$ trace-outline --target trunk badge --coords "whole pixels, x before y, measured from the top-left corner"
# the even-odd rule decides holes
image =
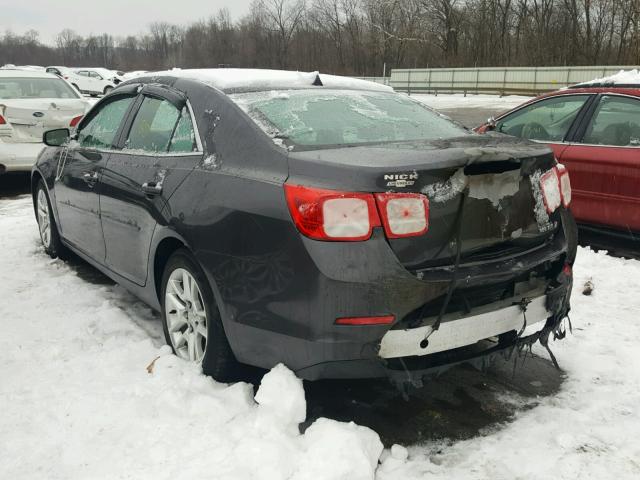
[[[35,117],[40,118],[44,116],[44,113],[42,112],[37,111],[32,114]]]
[[[383,178],[385,183],[387,187],[403,188],[408,186],[412,186],[418,178],[418,175],[415,171],[411,173],[389,174],[384,174]]]

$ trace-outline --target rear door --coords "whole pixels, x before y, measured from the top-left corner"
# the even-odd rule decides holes
[[[202,150],[194,129],[192,115],[184,96],[167,88],[146,85],[143,89],[137,112],[131,118],[121,138],[119,150],[112,153],[102,178],[103,188],[101,199],[102,225],[106,244],[106,263],[108,267],[128,279],[140,285],[145,285],[150,244],[156,224],[162,221],[162,212],[170,196],[202,158]]]
[[[585,122],[576,142],[567,147],[560,158],[569,170],[572,184],[573,196],[571,209],[578,221],[609,226],[623,230],[640,231],[640,99],[631,96],[608,94],[600,97],[591,117]]]
[[[104,262],[105,248],[100,219],[100,201],[99,197],[101,189],[100,178],[110,152],[114,145],[127,114],[135,99],[135,93],[118,95],[101,104],[88,115],[79,125],[77,141],[72,141],[66,149],[62,151],[57,172],[55,186],[57,208],[62,236],[77,248],[99,262]]]
[[[496,131],[514,136],[548,144],[554,150],[554,154],[559,158],[567,146],[566,140],[573,132],[591,102],[593,95],[589,94],[572,94],[570,95],[560,95],[544,98],[539,101],[529,104],[499,119],[496,123]]]

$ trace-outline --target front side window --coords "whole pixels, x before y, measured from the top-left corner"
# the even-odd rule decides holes
[[[305,89],[297,90],[234,94],[230,96],[264,131],[276,139],[282,139],[292,149],[312,149],[350,145],[418,141],[428,141],[457,137],[469,133],[461,127],[437,114],[420,103],[402,95],[394,93],[340,90],[320,90]]]
[[[80,97],[71,86],[61,79],[53,77],[49,78],[9,77],[0,78],[0,99],[36,99],[40,98],[47,99],[76,99]]]
[[[100,76],[97,72],[90,72],[90,76],[93,78],[100,80],[102,80],[101,74]]]
[[[124,97],[110,102],[102,106],[99,111],[88,120],[78,132],[78,141],[81,147],[88,148],[111,148],[118,130],[126,112],[135,97]]]
[[[140,150],[151,153],[167,152],[174,131],[182,113],[172,104],[168,101],[150,97],[146,97],[137,113],[125,144],[125,149],[132,150]]]
[[[496,130],[502,133],[532,140],[562,142],[581,109],[588,99],[589,95],[573,95],[552,97],[527,106],[503,118],[496,123]]]
[[[592,118],[581,143],[596,145],[623,146],[640,147],[640,101],[632,98],[619,96],[603,96]]]

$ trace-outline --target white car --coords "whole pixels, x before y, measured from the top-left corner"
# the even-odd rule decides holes
[[[84,77],[76,74],[71,68],[62,66],[46,66],[46,72],[54,74],[65,80],[69,83],[80,92],[86,91],[89,87],[88,80]]]
[[[43,132],[59,128],[74,128],[89,108],[89,103],[64,80],[50,73],[27,70],[8,70],[0,70],[0,173],[15,171],[30,171],[38,155],[43,148]]]
[[[114,87],[122,81],[113,71],[101,68],[78,68],[72,70],[76,75],[82,78],[82,84],[78,86],[81,92],[93,95],[107,95]]]

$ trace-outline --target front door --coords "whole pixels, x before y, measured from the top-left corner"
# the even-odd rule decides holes
[[[82,121],[79,127],[77,140],[72,140],[66,150],[62,152],[56,176],[55,192],[61,233],[65,240],[97,261],[104,262],[105,247],[100,218],[100,208],[101,176],[120,127],[126,113],[133,101],[133,96],[119,96],[103,104]]]
[[[148,85],[143,91],[144,99],[130,125],[128,134],[123,136],[122,148],[111,154],[102,178],[103,187],[101,201],[102,223],[106,245],[106,265],[117,273],[140,285],[146,284],[150,243],[156,226],[162,219],[161,213],[168,199],[178,186],[203,157],[195,138],[190,111],[179,97],[169,99],[148,93],[154,89]]]
[[[640,231],[640,100],[629,96],[607,95],[601,98],[590,121],[587,125],[579,143],[572,144],[562,153],[560,160],[569,170],[573,193],[571,209],[578,221],[588,223],[610,226],[627,231]]]

